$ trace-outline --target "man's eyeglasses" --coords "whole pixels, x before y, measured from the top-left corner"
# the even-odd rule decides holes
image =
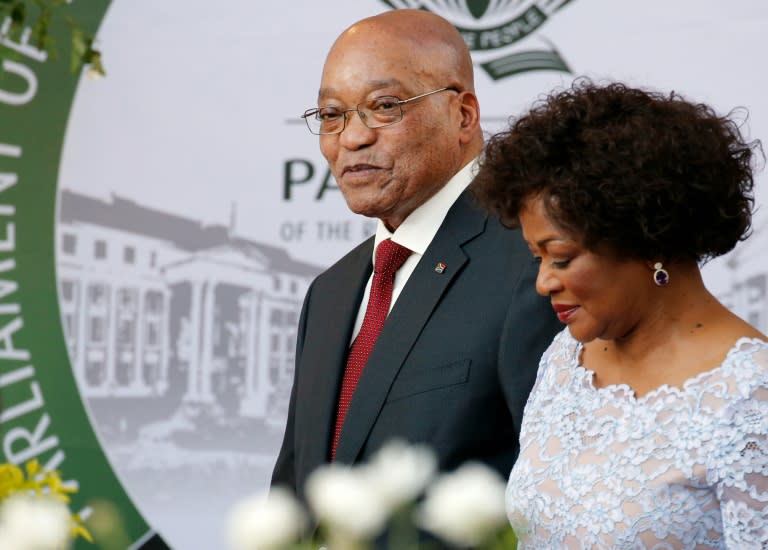
[[[383,96],[358,104],[355,108],[347,109],[332,106],[309,109],[301,116],[305,121],[311,133],[318,135],[328,135],[339,134],[345,129],[348,113],[357,112],[364,125],[372,129],[393,125],[401,121],[403,117],[402,105],[442,91],[453,91],[459,93],[458,89],[451,87],[444,87],[402,100],[393,96]]]

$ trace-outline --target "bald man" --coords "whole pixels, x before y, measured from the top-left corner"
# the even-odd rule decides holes
[[[317,105],[303,115],[352,211],[378,220],[376,233],[315,279],[306,296],[299,325],[294,383],[283,444],[273,473],[272,484],[288,485],[302,498],[305,479],[317,466],[331,461],[344,464],[360,463],[392,438],[430,445],[435,450],[441,470],[450,470],[469,460],[486,462],[506,478],[518,453],[518,434],[522,413],[541,355],[560,326],[548,301],[535,294],[536,266],[519,232],[508,230],[476,207],[468,190],[484,143],[469,51],[457,30],[443,18],[423,10],[395,10],[359,21],[344,31],[332,46],[323,69]],[[403,247],[405,260],[390,280],[391,297],[382,304],[384,268],[378,265],[379,282],[371,275],[377,260],[375,251]],[[385,309],[377,325],[373,311]]]

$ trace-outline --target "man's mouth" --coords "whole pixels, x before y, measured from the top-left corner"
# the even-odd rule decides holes
[[[342,170],[342,176],[352,173],[352,174],[362,172],[379,169],[378,167],[370,164],[357,164],[353,165],[347,166]]]

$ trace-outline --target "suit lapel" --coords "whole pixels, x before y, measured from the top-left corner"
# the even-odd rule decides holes
[[[438,232],[408,280],[386,321],[359,381],[348,411],[336,455],[338,462],[351,463],[356,460],[380,412],[390,388],[407,356],[445,291],[468,260],[461,246],[484,231],[487,216],[476,209],[471,203],[471,198],[466,191],[452,207]],[[439,262],[446,265],[441,274],[435,268]]]
[[[302,351],[302,363],[306,368],[304,391],[302,398],[308,410],[305,416],[310,423],[304,433],[306,437],[307,460],[312,466],[327,462],[330,452],[330,444],[334,428],[337,408],[338,393],[346,362],[351,334],[364,290],[372,269],[371,261],[373,242],[372,238],[345,259],[348,264],[331,271],[328,283],[314,290],[321,302],[311,307],[326,317],[326,326],[315,332],[318,336],[311,344],[307,343]]]

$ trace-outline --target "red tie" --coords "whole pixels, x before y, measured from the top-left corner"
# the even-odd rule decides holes
[[[335,458],[336,451],[345,417],[353,394],[361,373],[376,342],[390,308],[395,273],[411,254],[410,250],[386,238],[376,248],[376,258],[369,298],[361,328],[351,347],[347,360],[340,396],[331,453],[331,461]]]

